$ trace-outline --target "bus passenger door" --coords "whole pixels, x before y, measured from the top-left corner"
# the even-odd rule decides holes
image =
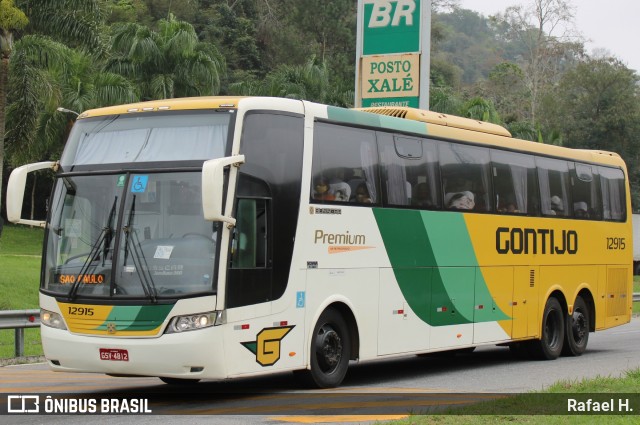
[[[538,317],[539,292],[538,291],[539,267],[535,266],[514,266],[512,313],[513,319],[512,339],[516,339],[539,336],[540,328]]]

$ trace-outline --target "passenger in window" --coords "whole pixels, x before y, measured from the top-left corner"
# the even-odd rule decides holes
[[[586,202],[579,201],[581,202],[575,202],[574,205],[574,214],[575,218],[582,219],[588,219],[589,217],[588,206]]]
[[[550,214],[553,215],[565,215],[564,212],[564,206],[563,201],[560,197],[553,195],[550,200],[552,213]]]
[[[356,189],[355,200],[358,203],[372,203],[372,201],[367,187],[365,183],[360,183],[362,184],[358,185]]]
[[[417,184],[414,189],[412,200],[412,205],[419,207],[424,207],[429,208],[434,206],[430,198],[429,187],[426,182],[422,182]]]
[[[508,213],[518,213],[520,212],[517,208],[515,204],[511,202],[510,202],[505,205],[504,209],[501,210],[501,212]]]
[[[350,192],[351,190],[348,184],[343,182],[341,183],[331,183],[329,191],[333,194],[335,201],[348,201],[350,197]]]
[[[446,195],[450,198],[447,203],[448,207],[452,209],[463,210],[472,210],[475,206],[475,197],[473,193],[469,191],[465,191],[452,194],[452,196]]]
[[[342,168],[337,168],[326,172],[325,175],[329,175],[329,179],[327,181],[329,188],[328,192],[334,196],[333,200],[338,201],[348,201],[351,195],[351,189],[349,185],[345,182],[345,178],[346,170]]]
[[[503,213],[512,213],[516,214],[521,212],[517,209],[517,208],[516,204],[512,197],[508,197],[504,205],[498,209],[498,212]]]
[[[330,187],[327,179],[320,177],[315,181],[314,188],[314,193],[313,197],[317,200],[333,201],[337,198],[329,191]]]

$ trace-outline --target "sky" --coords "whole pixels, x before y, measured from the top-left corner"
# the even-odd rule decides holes
[[[595,49],[603,49],[620,60],[629,68],[640,72],[640,26],[638,22],[640,11],[640,2],[636,0],[567,0],[575,6],[575,27],[587,41],[585,45],[589,54],[593,53]],[[483,15],[487,16],[502,12],[509,6],[530,4],[531,0],[459,0],[459,4],[463,8],[476,11]]]

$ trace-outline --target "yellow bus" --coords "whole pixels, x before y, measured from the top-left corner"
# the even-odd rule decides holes
[[[206,97],[163,100],[91,110],[79,115],[59,161],[26,165],[13,171],[6,196],[10,221],[46,227],[40,293],[42,343],[48,364],[55,371],[158,377],[169,384],[293,371],[317,387],[339,386],[352,362],[444,351],[468,351],[482,345],[508,345],[516,354],[548,359],[584,353],[591,332],[627,323],[631,319],[632,237],[629,188],[626,167],[617,153],[577,150],[514,139],[504,128],[492,124],[409,108],[352,110],[289,99],[250,97]],[[27,173],[51,167],[56,175],[46,222],[33,222],[20,217]]]

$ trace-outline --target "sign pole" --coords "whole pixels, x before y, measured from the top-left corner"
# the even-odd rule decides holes
[[[430,55],[431,15],[431,0],[422,0],[423,5],[422,10],[422,14],[421,31],[422,35],[421,40],[421,53],[420,68],[421,72],[420,85],[420,91],[419,108],[425,110],[429,110],[430,90]]]

